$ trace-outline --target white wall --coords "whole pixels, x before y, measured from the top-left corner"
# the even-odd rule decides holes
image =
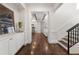
[[[66,31],[78,23],[79,23],[79,14],[78,16],[79,10],[76,10],[77,14],[76,12],[75,16],[70,19],[69,20],[65,25],[64,23],[64,26],[60,29],[59,30],[57,33],[58,33],[58,39],[60,39],[66,35],[67,35],[67,32]]]
[[[30,25],[31,20],[29,20],[29,15],[28,8],[27,5],[24,11],[24,16],[25,14],[24,19],[24,27],[25,39],[25,44],[30,43],[31,43],[31,35],[30,31],[31,31],[30,27],[31,23]]]
[[[48,37],[48,16],[49,18],[48,12],[47,12],[45,17],[43,21],[41,23],[41,30],[44,35]]]
[[[66,3],[61,6],[60,8],[58,8],[58,10],[57,9],[52,18],[51,25],[52,27],[51,27],[51,32],[53,33],[50,36],[52,37],[50,38],[51,43],[56,43],[57,41],[64,37],[64,36],[67,35],[67,32],[66,31],[75,24],[78,23],[79,20],[76,19],[76,20],[74,18],[75,18],[79,11],[78,10],[76,10],[76,4],[75,3]],[[74,20],[73,20],[74,19]]]
[[[64,24],[68,21],[74,16],[75,16],[76,12],[76,4],[68,3],[64,3],[66,4],[62,4],[62,5],[54,14],[52,18],[53,21],[53,25],[56,25],[51,28],[55,30],[54,31],[60,30],[58,29],[62,26],[64,26],[61,24]]]

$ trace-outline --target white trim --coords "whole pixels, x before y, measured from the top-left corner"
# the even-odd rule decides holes
[[[64,41],[65,43],[69,43],[67,41],[63,39],[62,41]]]
[[[2,5],[9,9],[13,11],[15,11],[15,10],[4,3],[2,3]]]
[[[52,43],[58,43],[58,40],[53,40],[48,42],[51,44]]]

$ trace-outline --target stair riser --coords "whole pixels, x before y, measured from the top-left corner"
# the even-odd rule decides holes
[[[67,52],[68,48],[62,44],[63,43],[58,42],[59,45],[63,47]]]

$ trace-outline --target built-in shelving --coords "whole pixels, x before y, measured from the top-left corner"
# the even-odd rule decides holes
[[[8,33],[8,27],[14,27],[14,20],[13,13],[14,15],[13,11],[12,11],[0,4],[0,34],[3,34]]]

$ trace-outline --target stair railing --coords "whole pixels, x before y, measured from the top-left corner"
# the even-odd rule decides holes
[[[73,46],[74,45],[79,42],[79,23],[76,24],[76,25],[72,27],[68,30],[67,29],[68,35],[68,55],[69,53],[69,48]]]

